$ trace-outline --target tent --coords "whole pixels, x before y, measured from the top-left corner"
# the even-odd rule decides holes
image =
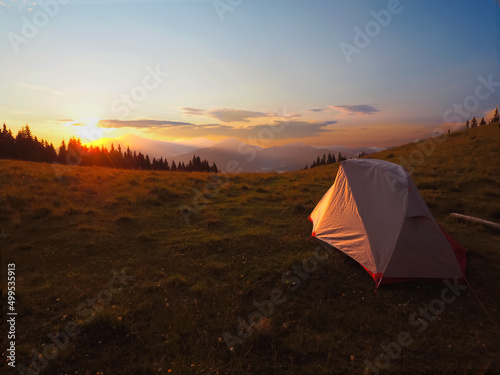
[[[310,215],[309,219],[313,224],[313,236],[340,250],[361,264],[374,280],[377,286],[386,283],[417,279],[463,279],[465,274],[465,250],[448,236],[437,224],[407,171],[399,165],[385,161],[372,159],[354,159],[341,162],[335,182],[324,195]]]

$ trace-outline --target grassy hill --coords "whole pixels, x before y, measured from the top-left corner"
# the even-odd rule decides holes
[[[243,174],[213,177],[207,174],[146,172],[72,166],[57,175],[51,165],[0,160],[0,228],[11,236],[0,241],[2,248],[2,283],[5,296],[7,263],[16,263],[17,366],[32,367],[44,374],[230,374],[371,373],[377,368],[383,373],[419,372],[438,373],[494,373],[500,371],[500,334],[478,302],[475,293],[494,321],[500,321],[500,233],[447,218],[451,211],[500,222],[500,127],[492,124],[389,150],[369,156],[407,165],[426,202],[440,224],[468,249],[467,277],[473,289],[460,290],[453,302],[440,303],[445,283],[412,283],[384,286],[375,293],[373,281],[359,265],[337,250],[318,250],[319,241],[310,238],[311,225],[306,218],[335,179],[337,164],[286,174]]]

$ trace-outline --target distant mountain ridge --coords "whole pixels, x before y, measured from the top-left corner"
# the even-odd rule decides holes
[[[229,138],[216,142],[203,138],[199,138],[191,141],[172,142],[153,140],[134,135],[127,134],[117,138],[107,138],[92,142],[109,148],[113,143],[115,148],[120,144],[123,151],[128,147],[134,150],[147,154],[152,158],[162,157],[177,162],[187,163],[195,156],[215,162],[222,171],[232,170],[242,172],[284,172],[302,169],[318,157],[331,153],[337,158],[339,151],[344,156],[350,158],[358,156],[360,152],[368,154],[382,150],[382,148],[368,147],[350,148],[343,146],[311,146],[298,142],[286,144],[281,146],[263,147],[248,144],[235,138]]]

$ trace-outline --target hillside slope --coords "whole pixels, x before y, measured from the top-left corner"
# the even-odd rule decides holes
[[[7,263],[16,263],[16,364],[36,369],[42,374],[74,373],[137,374],[228,374],[371,373],[378,368],[383,373],[483,374],[500,372],[500,336],[470,289],[460,290],[452,303],[439,304],[445,285],[439,282],[391,285],[374,292],[373,282],[362,268],[339,251],[318,249],[318,241],[310,238],[311,224],[305,219],[335,179],[337,164],[297,172],[219,176],[197,173],[146,172],[72,166],[57,173],[47,164],[0,160],[0,228],[11,236],[1,240],[4,294]],[[467,278],[493,321],[500,321],[500,233],[447,218],[450,212],[458,212],[500,222],[499,129],[495,123],[442,137],[416,167],[411,174],[438,222],[468,249]],[[370,156],[395,162],[416,161],[419,144],[409,144]]]
[[[478,216],[488,220],[500,221],[500,128],[495,124],[483,126],[460,131],[412,144],[402,146],[371,155],[370,157],[383,159],[403,165],[410,171],[419,189],[436,216],[442,218],[452,212],[456,212],[474,216]]]

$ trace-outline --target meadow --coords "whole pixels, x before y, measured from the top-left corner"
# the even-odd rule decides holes
[[[338,164],[290,173],[212,175],[204,173],[137,171],[75,166],[56,173],[50,164],[0,160],[0,229],[10,236],[0,240],[2,251],[2,284],[5,297],[7,263],[16,263],[17,353],[15,370],[2,364],[11,373],[72,374],[274,374],[380,373],[487,374],[500,372],[500,233],[481,226],[458,221],[447,217],[452,211],[500,223],[500,127],[490,124],[387,150],[369,156],[407,165],[421,193],[439,224],[468,250],[467,278],[471,286],[460,290],[452,302],[438,303],[446,286],[443,282],[416,282],[383,286],[376,291],[370,276],[359,265],[337,250],[321,247],[311,235],[311,223],[305,219],[334,181]]]

